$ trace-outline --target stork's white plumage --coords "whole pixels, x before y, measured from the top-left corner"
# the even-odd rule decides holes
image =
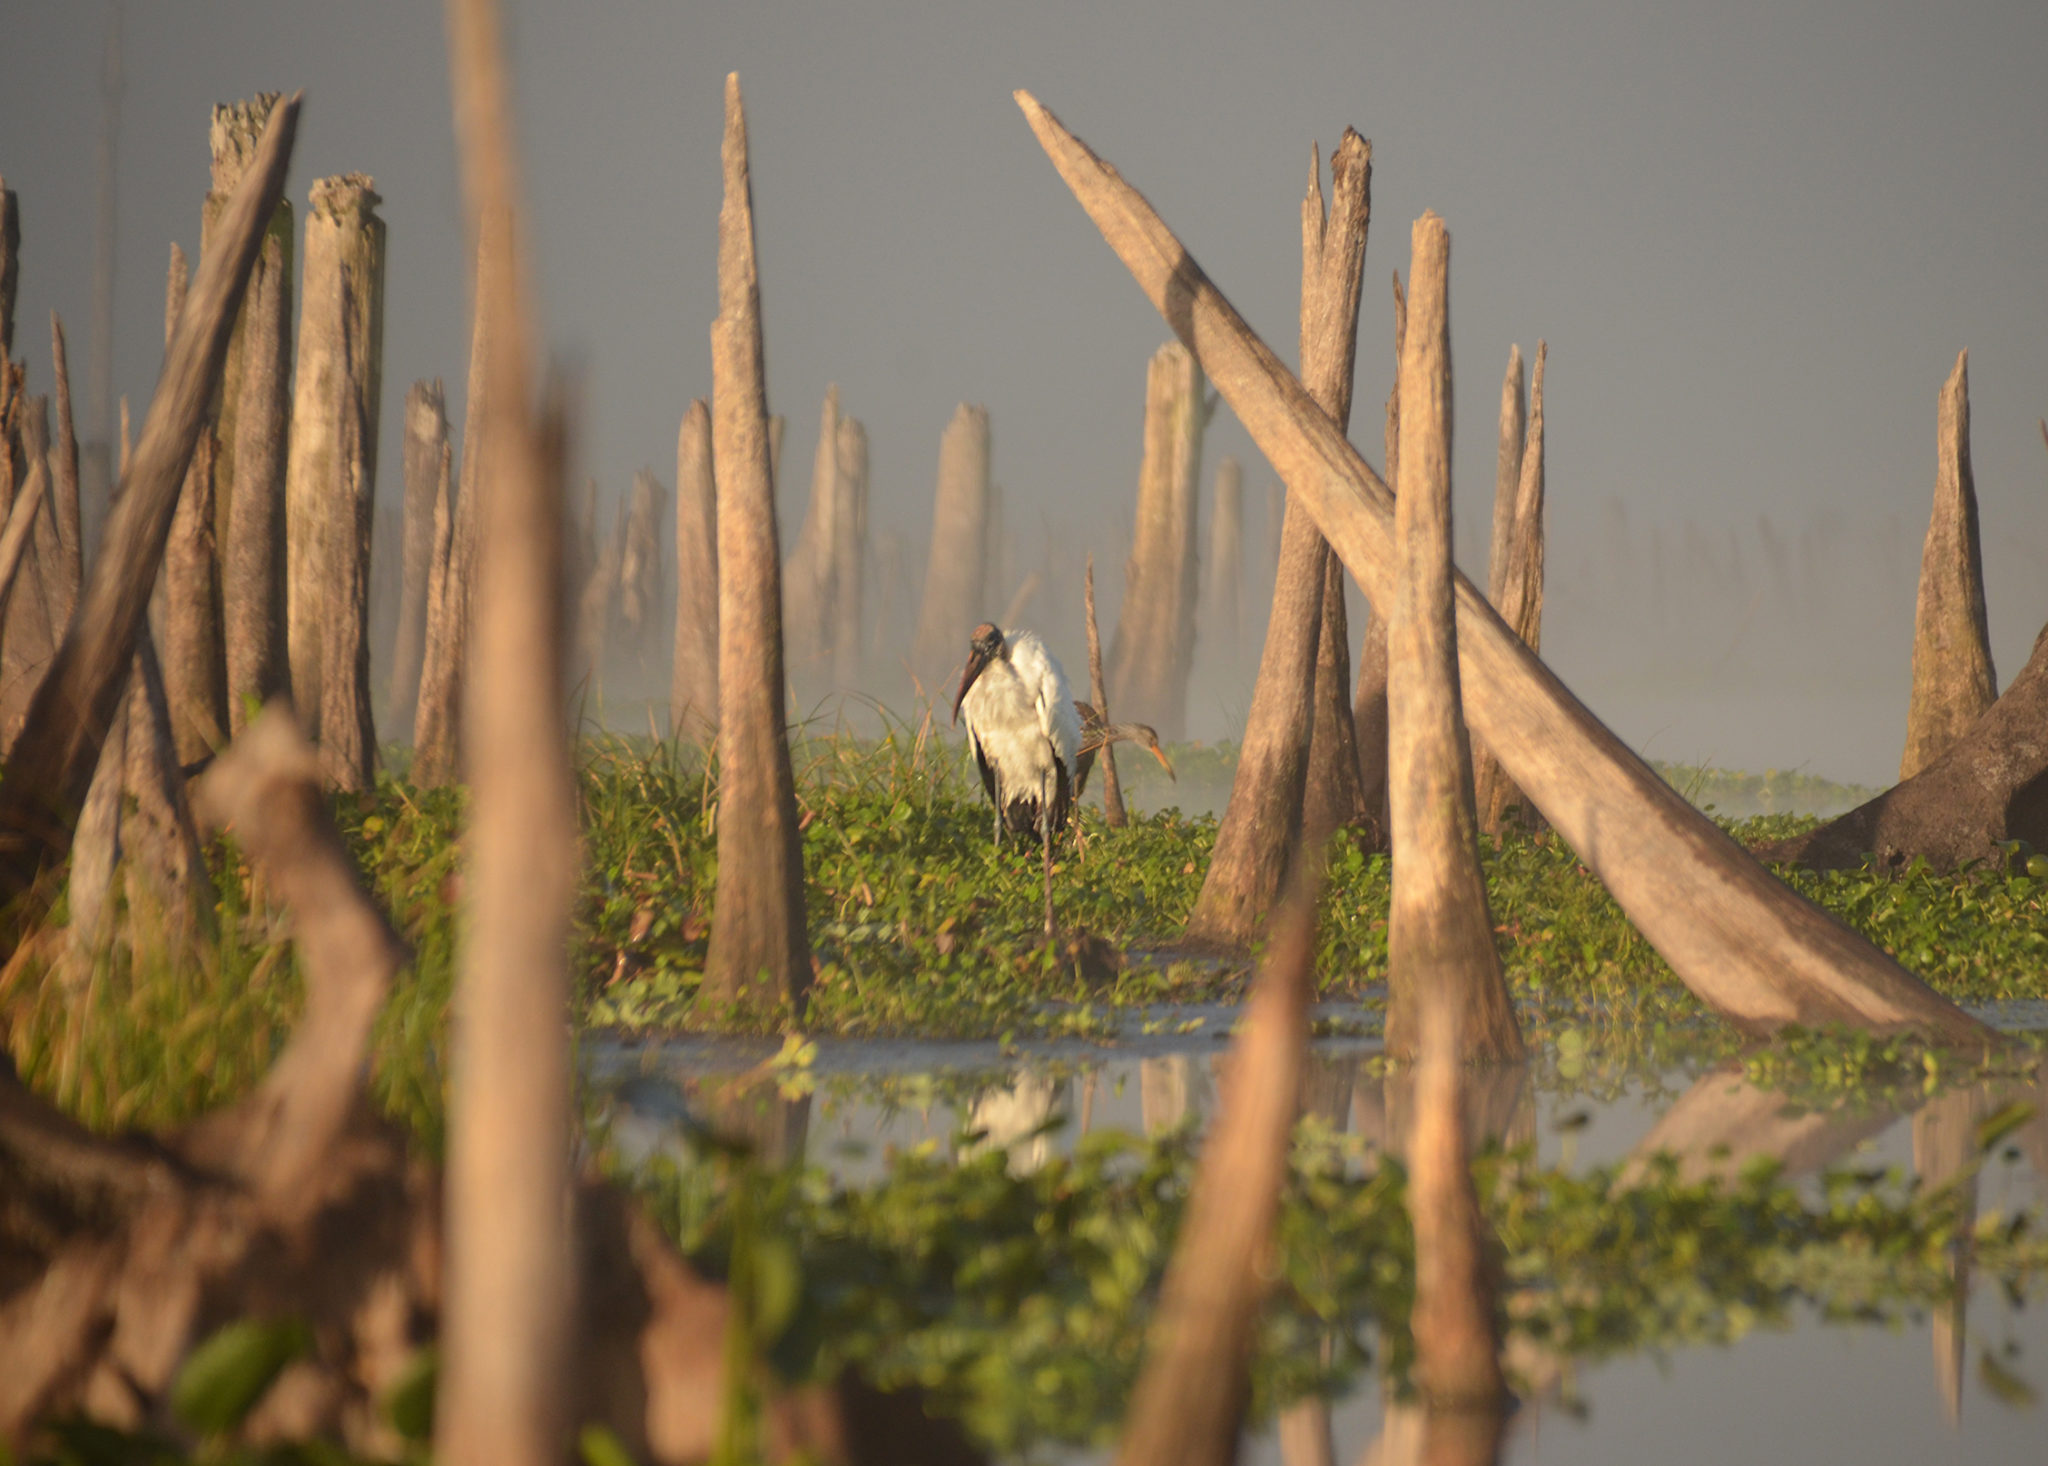
[[[954,707],[955,722],[965,713],[970,743],[986,790],[995,808],[995,841],[1000,846],[1004,828],[1040,836],[1044,861],[1046,937],[1050,943],[1054,935],[1051,847],[1054,834],[1065,827],[1072,808],[1081,740],[1080,722],[1063,669],[1035,633],[1022,631],[1008,635],[986,622],[975,630]]]
[[[1071,812],[1081,737],[1080,722],[1064,671],[1035,631],[1004,632],[987,623],[976,631],[955,712],[963,717],[984,785],[997,811],[997,840],[1005,826],[1018,834],[1040,834],[1042,797],[1050,796],[1051,832],[1063,830]]]

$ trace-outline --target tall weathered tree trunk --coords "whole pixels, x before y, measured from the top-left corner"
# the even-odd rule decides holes
[[[1517,484],[1507,510],[1507,525],[1500,524],[1501,504],[1497,489],[1494,540],[1501,545],[1502,562],[1489,568],[1489,598],[1505,623],[1532,651],[1539,652],[1545,569],[1545,457],[1543,387],[1548,345],[1539,339],[1525,427],[1517,456]],[[1489,749],[1482,746],[1475,753],[1477,808],[1483,830],[1500,835],[1510,808],[1526,803]],[[1507,386],[1503,390],[1502,458],[1504,467],[1509,429]],[[1519,388],[1519,355],[1510,362],[1510,382]]]
[[[654,655],[666,609],[663,579],[662,534],[668,492],[649,470],[637,471],[624,516],[619,577],[620,621],[627,653],[645,665]]]
[[[1939,396],[1937,477],[1932,514],[1924,546],[1916,609],[1912,690],[1900,780],[1910,779],[1950,748],[1998,697],[1989,644],[1976,499],[1971,465],[1967,364],[1967,351],[1961,353]]]
[[[726,123],[722,152],[725,192],[720,218],[720,312],[712,331],[714,366],[713,418],[720,576],[720,683],[718,863],[716,902],[699,1004],[710,1014],[736,1009],[759,1021],[779,1016],[801,1019],[810,973],[802,862],[785,720],[780,570],[769,456],[759,292],[745,122],[737,73],[726,83]],[[979,414],[983,484],[987,459],[986,414]]]
[[[8,745],[18,733],[55,654],[67,620],[59,596],[59,576],[51,504],[46,397],[23,397],[17,382],[4,433],[8,468],[12,566],[0,607],[0,727]]]
[[[1360,776],[1360,802],[1366,818],[1375,823],[1383,843],[1389,830],[1387,744],[1388,732],[1387,686],[1388,662],[1386,618],[1376,606],[1370,612],[1361,647],[1359,671],[1354,700],[1354,724]],[[1404,351],[1407,311],[1406,299],[1398,270],[1393,276],[1396,377],[1387,402],[1384,433],[1384,458],[1388,483],[1396,483],[1399,452],[1399,363]]]
[[[412,781],[423,788],[449,784],[460,778],[462,682],[471,627],[471,598],[480,525],[477,486],[481,479],[484,455],[481,428],[488,389],[483,366],[490,347],[488,312],[474,311],[459,489],[450,505],[449,537],[445,555],[437,554],[438,582],[431,580],[419,706],[415,721]],[[496,271],[513,269],[514,262],[497,260],[482,252],[491,244],[488,238],[478,241],[474,288],[479,292],[491,286]]]
[[[588,575],[579,590],[576,617],[576,646],[579,673],[586,678],[590,697],[602,710],[612,626],[617,617],[619,583],[624,555],[628,512],[622,503],[614,519],[612,531],[602,537]],[[590,492],[595,500],[594,481]]]
[[[694,400],[682,418],[677,448],[677,580],[675,653],[670,706],[672,733],[678,737],[716,731],[718,719],[719,592],[717,494],[713,463],[710,412],[703,400]]]
[[[1242,467],[1234,456],[1225,455],[1219,463],[1215,481],[1208,564],[1208,586],[1205,592],[1204,630],[1225,666],[1234,672],[1242,652],[1243,540]]]
[[[815,689],[826,673],[831,644],[830,622],[835,602],[832,580],[840,495],[838,468],[839,392],[835,383],[829,386],[822,407],[808,504],[793,548],[784,567],[785,605],[785,633],[791,677],[804,696]]]
[[[508,82],[494,0],[456,0],[448,6],[451,77],[469,237],[510,267],[476,287],[475,310],[492,321],[488,406],[481,428],[492,472],[472,487],[490,498],[478,555],[474,655],[465,686],[465,741],[472,792],[466,836],[465,913],[454,1008],[447,1182],[447,1290],[432,1453],[448,1466],[553,1466],[566,1455],[575,1421],[566,1375],[574,1363],[577,1306],[569,1139],[573,1080],[568,1030],[569,944],[577,874],[578,829],[562,695],[564,426],[559,401],[544,415],[535,409],[534,326],[516,236],[522,224]]]
[[[439,379],[413,382],[407,393],[402,461],[405,493],[401,545],[402,570],[399,608],[387,702],[390,724],[397,729],[411,726],[416,714],[425,643],[429,595],[435,568],[437,519],[444,514],[449,487],[449,441],[443,384]]]
[[[1126,572],[1126,587],[1109,655],[1108,684],[1125,717],[1151,725],[1168,741],[1186,737],[1187,682],[1192,665],[1199,575],[1197,547],[1198,485],[1202,439],[1209,411],[1202,374],[1192,354],[1179,342],[1168,342],[1148,364],[1143,443],[1133,547]]]
[[[1440,218],[1429,211],[1414,225],[1410,316],[1400,373],[1400,481],[1395,498],[1393,590],[1388,615],[1389,687],[1389,772],[1393,886],[1388,924],[1389,988],[1386,1041],[1388,1055],[1409,1060],[1420,1052],[1424,1003],[1448,998],[1456,1010],[1451,1022],[1464,1056],[1496,1060],[1518,1057],[1523,1048],[1497,950],[1478,856],[1470,761],[1460,690],[1451,544],[1451,451],[1452,385],[1448,302],[1449,238]]]
[[[1593,716],[1460,577],[1456,582],[1462,686],[1468,718],[1555,829],[1585,860],[1682,981],[1728,1021],[1754,1034],[1793,1024],[1849,1023],[1867,1031],[1914,1030],[1975,1049],[1997,1046],[1993,1031],[1934,992],[1862,937],[1776,880],[1676,792]],[[1237,417],[1325,533],[1369,598],[1391,594],[1393,497],[1330,420],[1239,316],[1145,200],[1028,94],[1019,92],[1017,102],[1057,168],[1154,305],[1199,352]]]
[[[1501,605],[1515,522],[1527,428],[1523,359],[1518,344],[1512,344],[1501,392],[1495,492],[1490,530],[1488,564],[1488,598],[1498,611]]]
[[[251,278],[229,350],[215,430],[214,519],[222,626],[224,696],[229,729],[239,733],[249,709],[285,687],[287,679],[285,553],[285,492],[289,433],[294,219],[290,201],[283,200],[271,220]],[[202,252],[209,247],[214,224],[249,162],[278,94],[262,92],[247,101],[214,107],[211,130],[212,186],[203,211]]]
[[[319,746],[326,775],[339,788],[366,788],[374,778],[376,749],[368,675],[370,553],[381,387],[385,226],[373,211],[380,200],[366,174],[344,174],[314,181],[309,199],[286,515],[290,679],[296,711]]]
[[[835,513],[832,558],[833,609],[828,622],[833,661],[833,682],[839,692],[855,691],[861,681],[863,606],[868,530],[869,456],[867,434],[863,424],[856,418],[843,417],[838,425],[836,446],[838,507]]]
[[[942,437],[930,548],[922,603],[913,644],[912,667],[930,697],[938,698],[949,667],[957,669],[972,629],[986,616],[986,561],[991,443],[988,409],[959,404]]]
[[[216,435],[212,406],[186,469],[164,554],[158,594],[164,673],[175,742],[181,763],[188,764],[208,757],[225,739],[225,668],[220,656],[217,570],[212,531]],[[189,269],[182,248],[173,242],[167,281],[166,336],[167,346],[184,311]]]
[[[1346,596],[1348,576],[1339,558],[1326,553],[1315,678],[1316,685],[1308,771],[1304,793],[1305,827],[1329,829],[1358,822],[1366,814],[1360,782],[1350,670],[1350,642]]]
[[[84,578],[80,486],[80,454],[75,425],[65,336],[59,316],[53,310],[51,320],[53,387],[57,414],[56,435],[49,449],[49,469],[52,480],[54,523],[62,557],[57,577],[64,611],[63,620],[67,625]]]
[[[1316,697],[1314,686],[1329,552],[1311,517],[1289,497],[1268,631],[1231,795],[1207,874],[1185,934],[1193,942],[1233,950],[1246,948],[1258,937],[1275,900],[1302,826]],[[1318,158],[1312,154],[1311,180],[1303,204],[1303,263],[1300,346],[1304,377],[1317,402],[1341,428],[1348,423],[1364,253],[1370,206],[1370,145],[1348,127],[1332,158],[1332,206],[1325,215]]]

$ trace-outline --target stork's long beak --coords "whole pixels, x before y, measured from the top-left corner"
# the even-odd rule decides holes
[[[972,647],[965,667],[952,710],[952,724],[957,727],[961,707],[966,695],[989,661],[989,655],[977,646]]]

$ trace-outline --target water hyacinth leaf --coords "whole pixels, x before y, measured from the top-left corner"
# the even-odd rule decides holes
[[[171,1387],[170,1402],[174,1415],[191,1430],[208,1435],[230,1431],[241,1423],[289,1363],[311,1351],[311,1332],[300,1318],[277,1320],[242,1319],[222,1327],[191,1353]]]
[[[439,1358],[437,1349],[429,1346],[418,1350],[402,1371],[385,1398],[384,1411],[391,1425],[408,1441],[423,1442],[432,1438],[435,1392],[438,1379]]]

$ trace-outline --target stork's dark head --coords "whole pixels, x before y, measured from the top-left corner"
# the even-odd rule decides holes
[[[969,653],[952,711],[952,722],[957,725],[962,704],[967,693],[989,663],[1006,657],[1006,647],[1001,630],[992,623],[983,623],[975,629],[970,642]]]

